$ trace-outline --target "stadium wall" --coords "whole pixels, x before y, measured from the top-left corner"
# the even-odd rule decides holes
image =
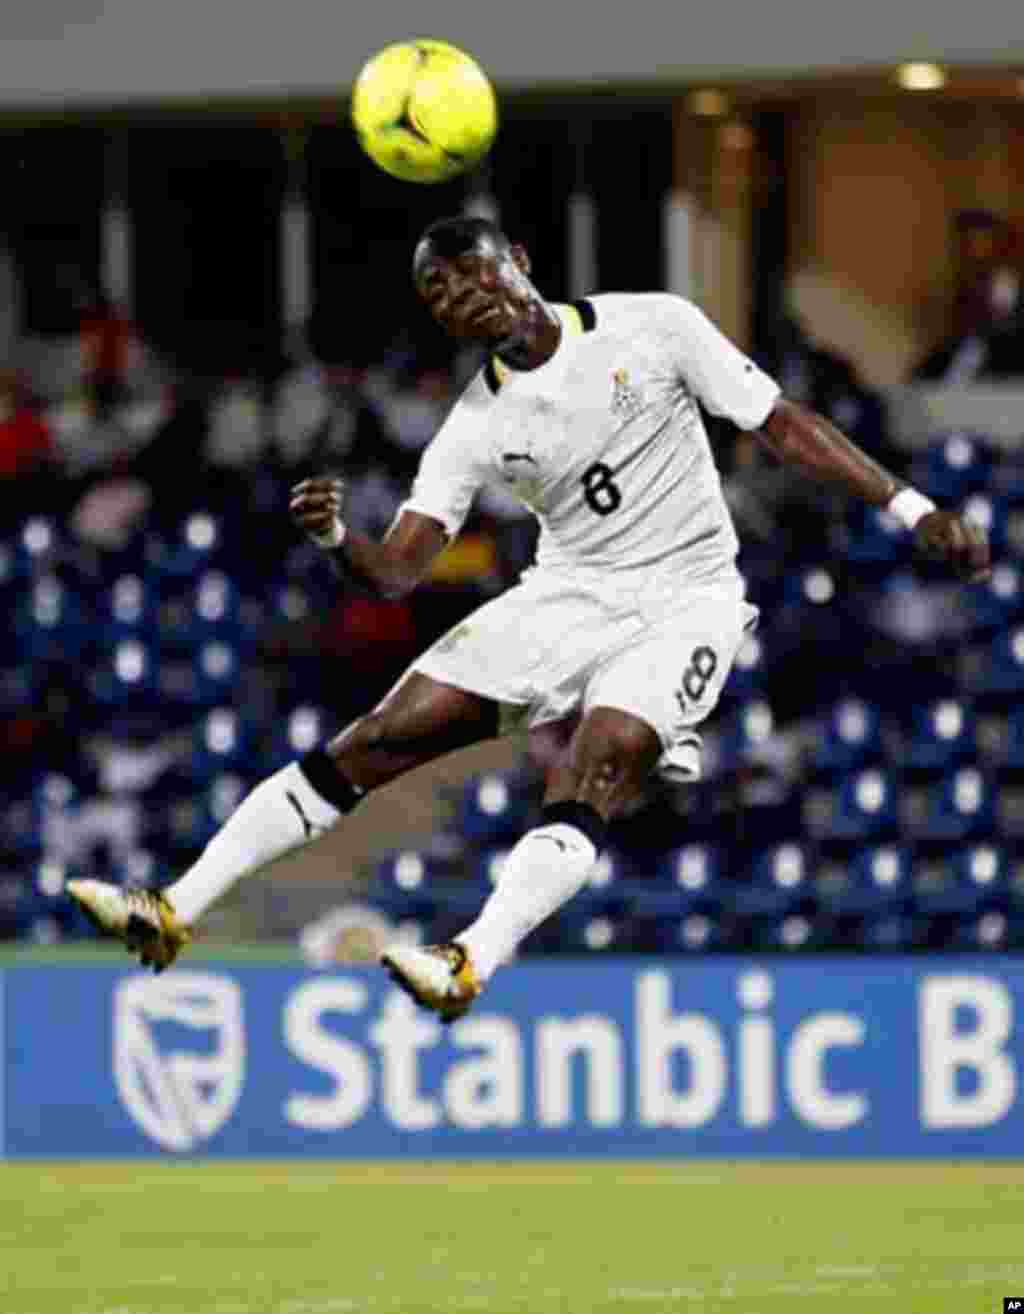
[[[3,1153],[9,1157],[192,1156],[484,1157],[585,1155],[995,1157],[1020,1155],[1022,1110],[1018,1076],[1023,1053],[1024,963],[998,956],[938,962],[921,958],[579,962],[517,965],[500,974],[479,1009],[447,1030],[417,1010],[375,970],[352,967],[319,974],[277,966],[205,962],[158,977],[104,966],[14,966],[3,973]]]
[[[788,117],[787,156],[792,163],[787,298],[818,340],[855,359],[868,382],[883,388],[903,381],[911,367],[948,334],[954,275],[953,221],[959,211],[981,208],[1003,216],[1019,226],[1024,218],[1024,107],[1016,103],[922,101],[823,94],[800,102]]]
[[[427,32],[420,32],[421,19],[404,0],[379,0],[375,5],[324,4],[319,0],[294,0],[287,6],[254,6],[241,0],[181,0],[173,6],[137,1],[7,0],[0,23],[0,105],[140,101],[184,97],[332,94],[349,85],[366,55],[388,42],[420,35],[444,36],[471,49],[504,87],[670,82],[762,72],[805,74],[812,70],[887,65],[905,58],[1007,64],[1024,60],[1024,48],[1016,9],[1000,0],[976,0],[972,6],[890,5],[875,0],[856,6],[822,6],[809,0],[777,0],[770,6],[751,6],[748,0],[722,0],[696,14],[662,0],[635,0],[628,6],[591,7],[582,23],[577,5],[526,0],[514,6],[478,5],[465,0],[434,0]]]

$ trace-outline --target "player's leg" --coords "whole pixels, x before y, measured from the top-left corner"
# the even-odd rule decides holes
[[[385,955],[400,981],[415,997],[450,1021],[464,1013],[480,988],[531,932],[584,885],[602,847],[607,822],[635,797],[661,759],[696,758],[694,728],[713,706],[750,610],[742,600],[741,590],[726,590],[705,599],[695,598],[663,622],[639,631],[631,614],[618,624],[603,605],[590,606],[586,598],[574,598],[568,610],[561,590],[547,598],[539,588],[517,618],[524,634],[566,636],[562,643],[548,644],[543,661],[532,668],[535,696],[528,701],[554,721],[582,704],[582,718],[566,749],[556,727],[545,725],[532,734],[534,757],[544,759],[546,794],[541,824],[524,835],[506,858],[497,884],[477,919],[451,943],[428,950],[401,946]],[[510,627],[506,648],[517,651],[517,637]],[[684,664],[695,651],[701,654],[693,672]],[[706,657],[713,644],[713,663]]]
[[[555,727],[547,727],[534,755],[544,759],[546,794],[541,824],[523,836],[506,860],[497,885],[474,923],[456,937],[455,950],[464,954],[464,968],[481,988],[499,964],[511,957],[522,940],[583,886],[602,846],[606,824],[638,796],[654,771],[676,779],[699,774],[699,736],[696,730],[715,706],[744,631],[757,615],[738,593],[695,598],[685,612],[668,619],[606,661],[585,692],[583,718],[563,753]],[[458,1016],[467,1007],[449,1004],[446,1017]]]
[[[71,882],[68,888],[95,922],[140,953],[143,961],[161,969],[174,960],[201,915],[239,880],[332,829],[371,790],[444,753],[496,734],[497,706],[489,700],[413,671],[372,711],[355,722],[323,748],[316,749],[262,781],[246,797],[184,876],[162,893],[126,889],[96,881]]]
[[[655,727],[621,709],[598,706],[587,715],[574,734],[567,754],[547,767],[545,797],[539,825],[522,836],[503,864],[500,880],[475,921],[455,939],[464,949],[481,986],[501,964],[511,958],[523,940],[583,887],[599,855],[608,822],[641,793],[663,749]]]

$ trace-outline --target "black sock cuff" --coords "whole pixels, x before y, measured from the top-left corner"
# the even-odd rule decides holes
[[[304,754],[299,760],[298,766],[316,793],[342,813],[349,813],[362,798],[364,792],[356,788],[337,767],[328,753],[321,747]]]
[[[561,823],[573,826],[587,836],[599,853],[606,841],[607,824],[597,811],[590,804],[573,801],[564,801],[543,806],[541,813],[542,825]]]

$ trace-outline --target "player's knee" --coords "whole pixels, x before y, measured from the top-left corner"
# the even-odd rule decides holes
[[[637,722],[623,721],[605,730],[597,740],[589,743],[584,759],[580,764],[582,780],[580,788],[607,793],[642,779],[650,768],[653,760],[652,741],[654,737],[649,728]]]

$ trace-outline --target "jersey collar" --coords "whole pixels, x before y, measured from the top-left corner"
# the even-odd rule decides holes
[[[561,320],[564,333],[573,336],[591,332],[595,328],[597,320],[595,308],[589,299],[578,299],[569,303],[553,305]],[[495,356],[490,356],[484,368],[484,377],[490,391],[496,395],[502,384],[512,371]]]

